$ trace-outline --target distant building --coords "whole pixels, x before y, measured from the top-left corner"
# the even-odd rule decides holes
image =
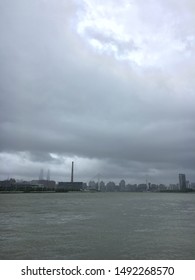
[[[136,184],[132,185],[133,184],[127,184],[126,187],[126,191],[131,192],[136,192],[137,190],[137,185]]]
[[[97,188],[97,183],[96,182],[91,180],[91,182],[90,180],[88,184],[89,190],[96,190]]]
[[[29,192],[38,191],[42,191],[44,190],[44,186],[35,182],[23,181],[18,181],[20,182],[16,182],[16,191]]]
[[[192,182],[190,186],[192,190],[195,190],[195,182]]]
[[[160,192],[161,191],[165,191],[169,189],[168,188],[167,186],[163,184],[159,184],[158,188]]]
[[[106,189],[105,184],[102,180],[100,183],[100,191],[105,191]]]
[[[56,192],[62,192],[75,191],[79,191],[83,189],[83,183],[81,182],[59,182],[56,189]]]
[[[180,190],[179,189],[179,185],[177,184],[170,184],[169,186],[169,190],[176,191]]]
[[[83,190],[87,190],[88,188],[87,183],[83,182]]]
[[[149,189],[149,191],[155,192],[159,190],[158,188],[159,186],[158,185],[149,183],[150,184]]]
[[[69,182],[59,182],[56,189],[56,192],[63,192],[74,191],[78,191],[83,190],[83,182],[74,182],[74,162],[72,162],[71,175],[71,181]]]
[[[142,183],[144,184],[139,184],[137,187],[137,191],[142,192],[146,191],[147,189],[147,184]]]
[[[186,182],[186,178],[185,174],[179,174],[179,187],[180,191],[186,191],[186,185],[187,187]]]
[[[189,180],[187,180],[186,183],[186,188],[189,189],[191,188]]]
[[[44,186],[42,187],[46,190],[55,190],[56,185],[55,181],[51,180],[47,180],[41,179],[43,180],[32,180],[31,182],[32,184],[36,184],[42,186]]]
[[[107,183],[106,186],[106,191],[110,192],[114,192],[116,190],[116,186],[114,182],[111,181]]]
[[[0,181],[0,190],[3,191],[11,191],[15,190],[16,180],[12,178],[11,179]]]
[[[124,179],[122,179],[119,184],[119,190],[121,191],[125,191],[126,189],[126,183]]]

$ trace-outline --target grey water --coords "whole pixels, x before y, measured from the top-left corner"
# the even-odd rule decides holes
[[[116,260],[124,259],[129,260],[134,259],[139,260],[162,259],[195,259],[195,194],[182,193],[80,193],[36,193],[0,194],[0,259],[15,260],[19,259],[72,260]]]

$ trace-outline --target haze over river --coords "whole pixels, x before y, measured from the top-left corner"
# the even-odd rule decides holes
[[[0,194],[0,259],[57,259],[61,260],[66,259],[72,260],[91,259],[157,259],[195,259],[195,194],[191,193],[107,193],[91,193],[34,193]]]

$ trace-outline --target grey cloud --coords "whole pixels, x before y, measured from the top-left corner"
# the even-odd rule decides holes
[[[135,68],[131,65],[123,65],[103,55],[99,56],[85,49],[85,45],[74,31],[72,19],[76,12],[76,6],[67,4],[42,1],[17,1],[18,4],[11,0],[2,5],[1,30],[3,41],[0,47],[1,70],[0,81],[0,151],[9,153],[13,155],[23,151],[29,153],[28,166],[25,170],[26,174],[37,174],[42,163],[53,168],[60,177],[63,163],[63,159],[53,160],[49,153],[55,153],[59,156],[74,157],[99,160],[100,164],[91,171],[89,177],[99,172],[103,174],[106,179],[127,177],[133,180],[139,179],[143,181],[146,173],[150,174],[156,179],[165,180],[166,173],[171,181],[178,171],[185,170],[193,178],[192,171],[195,166],[194,142],[195,138],[194,129],[194,83],[192,79],[194,68],[193,63],[185,60],[181,62],[189,72],[187,76],[183,76],[181,69],[169,69],[168,73],[154,69],[147,69]],[[125,51],[129,46],[118,42],[112,38],[90,31],[93,36],[106,43],[111,40],[117,45],[121,52]],[[190,81],[191,97],[180,92],[186,89],[186,79]],[[22,175],[21,166],[16,166],[16,173]],[[80,177],[87,177],[87,170],[80,173]],[[130,49],[137,48],[130,41]],[[61,169],[57,172],[59,165]]]
[[[30,160],[36,162],[49,162],[53,161],[53,159],[49,153],[45,153],[41,151],[42,152],[38,151],[36,151],[32,153],[29,153]]]

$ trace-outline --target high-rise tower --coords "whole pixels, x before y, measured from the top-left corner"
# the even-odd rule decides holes
[[[185,174],[179,174],[179,183],[180,191],[185,191],[186,189],[186,178]]]

